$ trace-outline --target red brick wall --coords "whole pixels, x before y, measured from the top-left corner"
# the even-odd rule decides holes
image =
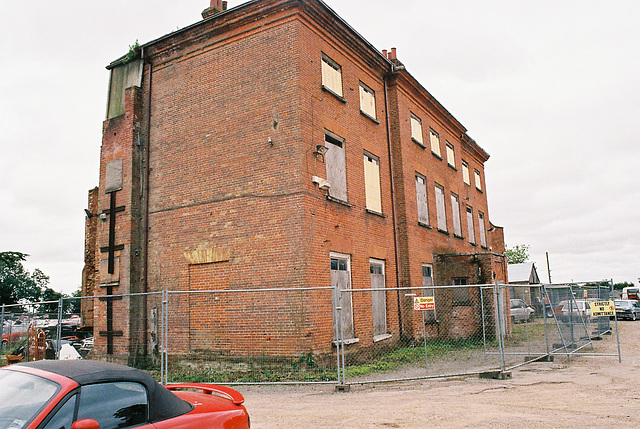
[[[84,263],[82,278],[82,296],[93,296],[96,289],[96,276],[97,272],[96,259],[96,246],[98,217],[96,214],[98,211],[98,188],[96,187],[88,192],[88,203],[87,208],[94,216],[85,218],[85,240]],[[82,324],[86,326],[93,326],[93,302],[84,298],[81,302],[81,310]]]
[[[469,241],[417,225],[414,178],[416,170],[427,177],[430,218],[435,226],[434,181],[444,185],[449,226],[452,230],[450,192],[460,195],[463,236],[466,232],[465,201],[489,221],[485,193],[462,184],[460,158],[469,161],[472,182],[474,168],[482,169],[483,157],[459,137],[465,130],[405,73],[391,80],[388,93],[389,112],[385,111],[385,78],[391,65],[347,30],[320,3],[265,0],[199,25],[145,47],[143,88],[126,90],[125,115],[105,122],[98,209],[108,209],[108,196],[104,194],[104,172],[107,161],[124,158],[124,190],[117,193],[117,205],[126,206],[117,221],[116,244],[126,245],[120,253],[119,293],[167,290],[241,290],[330,286],[330,252],[350,255],[352,289],[370,288],[369,262],[371,257],[385,262],[386,287],[422,286],[421,263],[434,263],[433,254],[475,252]],[[333,334],[331,293],[327,289],[302,293],[239,292],[232,295],[172,295],[170,311],[170,350],[176,353],[207,350],[225,353],[304,353],[330,350]],[[329,200],[312,180],[313,176],[327,178],[324,158],[313,153],[317,145],[323,145],[325,129],[341,137],[345,141],[348,205]],[[387,294],[387,327],[395,339],[415,328],[409,301],[395,292]],[[363,152],[379,157],[382,216],[366,211]],[[371,293],[355,293],[353,299],[354,329],[362,347],[372,344]],[[117,330],[129,325],[136,338],[117,342],[127,349],[148,341],[140,316],[153,310],[137,303],[135,308],[119,310]],[[426,145],[430,126],[440,133],[443,161],[410,141],[409,111],[421,115]],[[344,100],[321,88],[321,60],[323,52],[342,67]],[[145,283],[142,279],[144,246],[144,170],[147,157],[149,164],[148,262]],[[376,121],[360,113],[359,88],[361,81],[375,92]],[[447,166],[445,140],[456,144],[456,171]],[[108,223],[98,224],[98,248],[106,245]],[[140,126],[149,142],[149,154],[136,144]],[[104,326],[104,310],[96,311],[96,326]],[[391,164],[393,160],[395,204],[392,195]],[[96,339],[98,351],[104,348],[104,339]],[[389,156],[388,126],[393,157]]]

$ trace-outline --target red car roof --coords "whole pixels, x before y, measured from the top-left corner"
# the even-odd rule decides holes
[[[133,368],[108,362],[85,360],[43,360],[41,361],[15,364],[7,369],[14,367],[18,370],[22,368],[30,368],[55,374],[71,379],[80,385],[84,385],[114,381],[133,381],[142,384],[146,387],[149,397],[149,417],[152,423],[192,412],[193,407],[190,403],[180,398],[156,382],[150,374]]]

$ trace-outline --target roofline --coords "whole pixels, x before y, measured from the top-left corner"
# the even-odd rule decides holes
[[[460,133],[459,138],[464,143],[485,163],[490,157],[489,153],[485,150],[472,138],[468,135],[466,127],[443,105],[439,102],[437,98],[430,93],[404,66],[397,68],[398,75],[402,76],[406,82],[423,95],[432,104],[436,111],[440,112],[445,119],[449,121],[453,128],[458,129]]]
[[[166,34],[158,38],[152,40],[141,45],[136,50],[136,52],[143,52],[146,48],[190,30],[211,21],[249,7],[257,3],[262,2],[266,0],[250,0],[237,6],[218,13],[214,15],[196,22],[187,26]],[[345,27],[347,31],[352,33],[365,45],[388,64],[390,70],[393,70],[393,63],[365,38],[359,33],[322,0],[284,0],[284,2],[289,2],[306,3],[313,2],[318,4],[326,10],[341,24]],[[126,54],[108,64],[105,69],[110,70],[120,65],[124,64],[128,54]]]

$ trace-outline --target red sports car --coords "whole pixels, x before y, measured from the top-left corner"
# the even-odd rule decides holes
[[[15,364],[0,369],[0,429],[112,429],[116,428],[179,429],[248,429],[250,425],[248,413],[243,405],[244,399],[241,394],[232,389],[217,385],[196,383],[161,386],[148,373],[128,367],[110,363],[86,360],[64,361],[45,360],[37,362]]]

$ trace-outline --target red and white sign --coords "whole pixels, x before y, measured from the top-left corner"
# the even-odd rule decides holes
[[[418,311],[421,310],[435,310],[435,302],[434,297],[414,297],[414,310]]]

